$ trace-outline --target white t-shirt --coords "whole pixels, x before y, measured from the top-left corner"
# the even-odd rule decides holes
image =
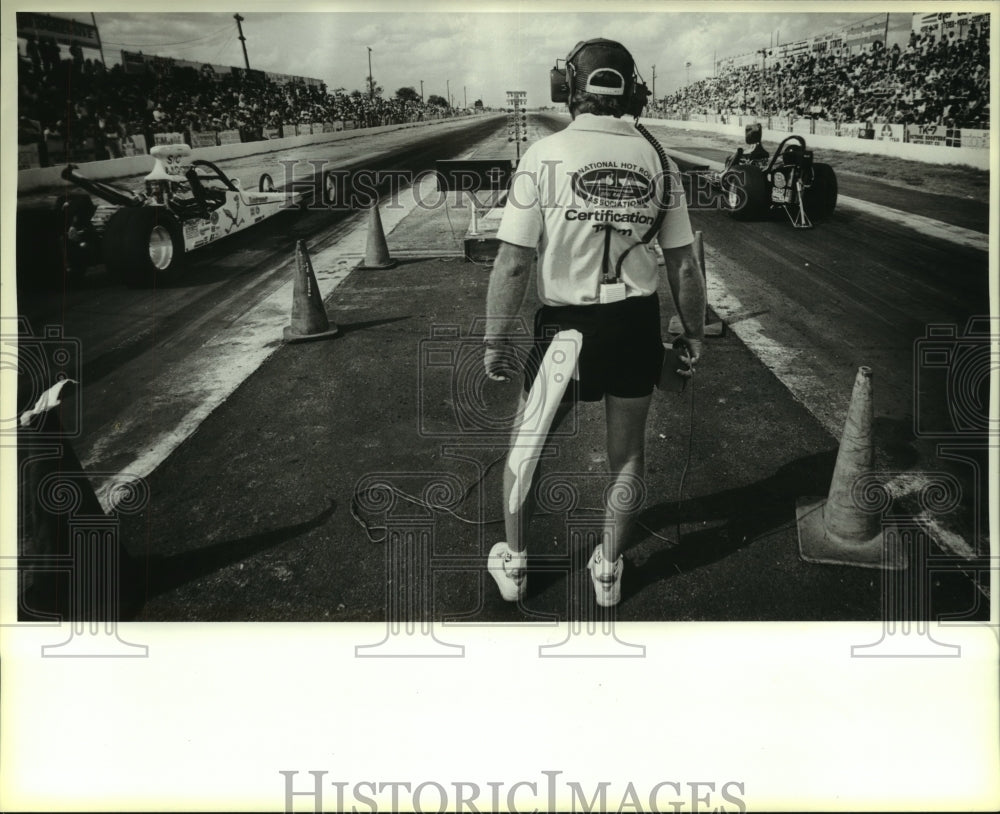
[[[639,241],[654,222],[662,196],[663,171],[656,150],[627,120],[582,113],[563,130],[535,142],[524,154],[513,177],[497,238],[505,242],[539,250],[538,295],[546,305],[589,304],[598,303],[605,241],[604,224],[612,226],[609,257],[611,274],[621,254]],[[674,162],[668,160],[670,187],[667,212],[656,238],[662,248],[676,248],[691,244],[693,237],[679,172]],[[659,276],[652,242],[632,249],[624,260],[621,277],[628,296],[644,296],[656,292]]]

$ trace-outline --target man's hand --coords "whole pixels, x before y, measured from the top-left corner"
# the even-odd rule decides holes
[[[695,371],[696,365],[701,359],[703,348],[703,340],[684,336],[679,336],[674,341],[674,345],[678,350],[678,358],[687,366],[680,368],[676,371],[680,376],[691,377]]]
[[[506,382],[517,376],[520,369],[520,362],[515,347],[506,341],[498,340],[487,340],[484,358],[484,363],[487,376],[492,380]]]

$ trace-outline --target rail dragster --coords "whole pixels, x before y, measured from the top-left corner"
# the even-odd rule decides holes
[[[186,254],[251,227],[276,214],[302,203],[301,193],[276,191],[270,174],[261,174],[256,191],[246,191],[211,160],[191,159],[191,148],[185,144],[155,146],[150,152],[155,166],[144,179],[143,192],[133,192],[80,174],[76,165],[67,165],[61,177],[106,203],[96,207],[87,195],[77,193],[61,196],[56,206],[63,210],[65,266],[73,269],[104,262],[109,272],[131,283],[147,285],[172,278],[182,269]]]
[[[751,220],[763,218],[778,210],[784,211],[795,228],[811,228],[814,221],[821,221],[829,217],[835,209],[838,193],[837,179],[833,169],[827,164],[814,161],[813,152],[807,149],[805,139],[796,133],[783,139],[771,157],[761,144],[762,127],[759,123],[746,126],[746,143],[754,147],[749,153],[740,148],[726,160],[724,170],[711,178],[722,189],[722,208],[736,220]]]

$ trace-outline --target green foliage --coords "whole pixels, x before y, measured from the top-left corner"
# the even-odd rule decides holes
[[[420,94],[412,87],[400,87],[395,94],[397,99],[404,102],[411,102],[415,103],[420,101]]]

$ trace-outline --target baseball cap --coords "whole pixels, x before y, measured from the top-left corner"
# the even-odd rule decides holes
[[[613,96],[623,96],[627,94],[632,84],[634,69],[634,61],[628,50],[618,42],[600,38],[577,43],[566,60],[574,66],[574,91]]]

